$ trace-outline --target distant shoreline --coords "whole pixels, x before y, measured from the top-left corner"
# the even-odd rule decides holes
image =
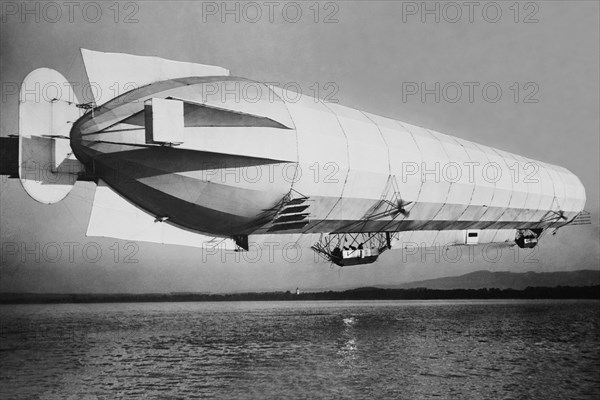
[[[133,302],[206,302],[233,301],[272,301],[341,300],[445,300],[518,299],[589,299],[600,300],[600,285],[586,286],[530,287],[522,290],[508,289],[457,289],[443,290],[422,288],[402,289],[384,289],[368,287],[342,291],[309,292],[297,294],[290,292],[270,292],[218,294],[184,293],[117,294],[47,294],[25,293],[0,293],[0,304],[46,304],[69,303],[110,303]]]

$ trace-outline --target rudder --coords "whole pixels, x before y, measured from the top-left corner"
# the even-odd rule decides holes
[[[77,99],[71,86],[63,75],[53,69],[39,68],[28,74],[21,86],[19,105],[19,147],[18,174],[25,191],[36,201],[46,204],[54,204],[68,195],[83,168],[72,152],[69,137],[71,126],[79,117],[80,112],[77,106]]]

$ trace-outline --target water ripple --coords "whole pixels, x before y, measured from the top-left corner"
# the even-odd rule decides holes
[[[1,306],[0,313],[2,328],[0,382],[0,399],[10,399],[217,398],[409,398],[413,399],[446,398],[510,399],[527,398],[600,398],[600,317],[598,302],[559,301],[487,302],[389,302],[175,303]]]

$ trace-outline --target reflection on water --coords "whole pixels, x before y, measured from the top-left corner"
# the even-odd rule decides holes
[[[342,367],[348,368],[352,368],[357,357],[357,342],[353,325],[357,322],[355,317],[349,317],[347,318],[343,318],[344,328],[340,337],[341,345],[338,354],[340,358],[338,364]]]
[[[408,398],[412,399],[445,398],[495,399],[500,398],[600,398],[600,303],[573,301],[527,301],[377,302],[296,302],[85,304],[1,306],[0,399],[40,399],[231,398]]]

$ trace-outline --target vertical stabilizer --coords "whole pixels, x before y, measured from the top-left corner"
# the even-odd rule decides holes
[[[122,53],[110,53],[81,49],[82,56],[88,78],[95,100],[96,105],[101,105],[110,100],[129,91],[148,84],[164,80],[196,76],[229,76],[229,71],[222,67],[186,62],[176,61],[150,56],[141,56]]]

